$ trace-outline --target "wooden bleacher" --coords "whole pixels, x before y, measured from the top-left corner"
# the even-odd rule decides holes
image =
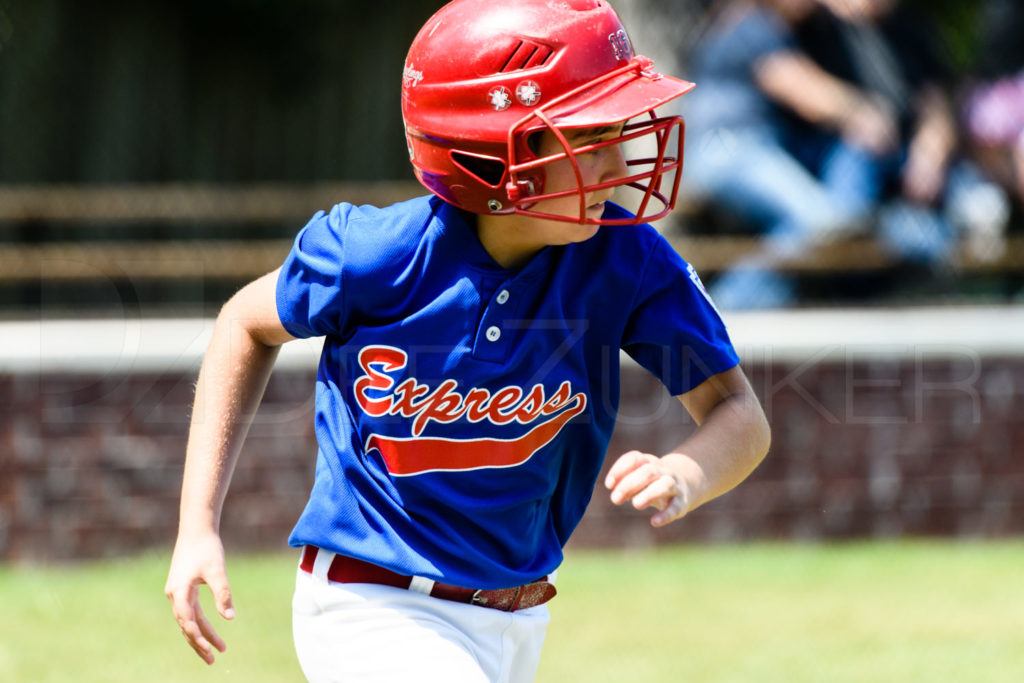
[[[0,284],[25,283],[44,279],[50,281],[80,281],[101,278],[175,281],[195,279],[245,281],[276,268],[290,249],[291,236],[276,238],[226,238],[154,239],[143,233],[148,225],[178,222],[232,224],[244,230],[247,224],[281,223],[297,230],[313,212],[341,200],[384,205],[420,194],[422,188],[414,182],[384,182],[295,185],[271,184],[235,186],[188,185],[182,184],[93,186],[0,186],[0,224],[81,225],[110,224],[127,227],[130,237],[113,239],[48,239],[0,242]],[[857,273],[883,270],[893,265],[869,238],[859,238],[820,246],[779,264],[778,268],[799,273]],[[667,235],[673,246],[702,273],[714,273],[757,248],[757,237],[730,235],[693,235],[674,230]],[[994,260],[981,260],[963,253],[959,266],[961,274],[1024,274],[1024,237],[1011,237],[1004,253]],[[137,225],[139,235],[130,235]]]

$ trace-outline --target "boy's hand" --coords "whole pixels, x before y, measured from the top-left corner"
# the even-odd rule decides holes
[[[200,584],[208,584],[213,594],[217,610],[223,618],[230,620],[235,618],[231,592],[226,573],[223,546],[219,537],[214,533],[198,537],[179,537],[175,548],[165,589],[165,593],[170,601],[174,615],[188,643],[208,665],[214,662],[213,647],[223,653],[227,646],[203,613],[198,597]]]
[[[611,492],[611,501],[618,506],[629,500],[637,510],[653,507],[658,511],[651,519],[652,526],[660,527],[683,516],[688,511],[691,496],[689,489],[663,458],[637,451],[631,451],[620,456],[612,466],[605,480],[605,485]]]

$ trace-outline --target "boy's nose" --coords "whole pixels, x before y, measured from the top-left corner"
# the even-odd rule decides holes
[[[623,178],[628,175],[628,165],[626,164],[624,152],[621,144],[609,146],[603,150],[603,167],[602,181],[613,180]]]

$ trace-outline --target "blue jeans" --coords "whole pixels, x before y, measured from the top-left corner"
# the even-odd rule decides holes
[[[848,203],[865,213],[876,211],[877,236],[880,246],[892,256],[903,261],[925,265],[939,266],[949,262],[957,242],[959,223],[957,218],[966,214],[964,206],[972,194],[991,185],[967,160],[957,160],[948,168],[945,186],[936,206],[927,206],[904,199],[898,189],[907,155],[905,146],[884,157],[876,157],[864,150],[848,145],[832,135],[809,136],[804,135],[789,140],[787,146],[832,193],[846,197]]]
[[[796,254],[821,240],[828,239],[864,218],[864,207],[818,179],[786,149],[770,127],[750,127],[738,130],[716,129],[688,141],[686,178],[691,190],[737,216],[763,236],[763,241],[756,253],[736,262],[711,283],[710,294],[718,306],[724,309],[772,308],[791,305],[795,300],[795,288],[791,279],[772,267],[779,259]]]

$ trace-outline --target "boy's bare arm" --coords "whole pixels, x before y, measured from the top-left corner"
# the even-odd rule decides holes
[[[610,470],[605,483],[616,506],[630,500],[637,509],[652,507],[657,510],[651,520],[653,525],[662,526],[683,516],[695,508],[732,489],[747,477],[766,455],[770,442],[770,429],[762,409],[742,370],[737,367],[710,378],[689,392],[678,397],[699,426],[695,432],[674,451],[661,457],[636,451],[626,453],[619,457]]]
[[[277,275],[275,271],[251,283],[238,292],[220,311],[201,369],[197,384],[186,454],[181,498],[178,536],[165,589],[175,616],[188,643],[205,662],[213,663],[213,648],[224,652],[225,644],[203,613],[198,600],[198,586],[204,583],[210,586],[218,611],[224,618],[231,619],[234,613],[219,532],[221,510],[234,466],[272,370],[280,345],[293,338],[282,326],[276,310],[275,288]]]

